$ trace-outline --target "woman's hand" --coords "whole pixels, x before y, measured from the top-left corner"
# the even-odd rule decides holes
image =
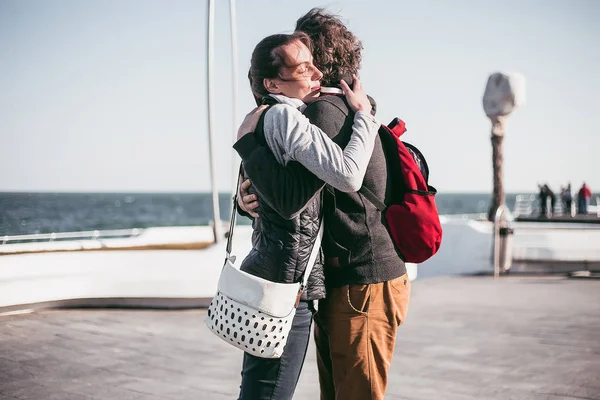
[[[245,117],[237,132],[237,140],[241,139],[245,134],[256,131],[255,130],[260,117],[264,111],[268,106],[266,105],[262,105],[255,108],[249,113]]]
[[[350,107],[354,112],[360,111],[370,113],[372,107],[370,102],[368,98],[358,77],[355,75],[353,76],[354,80],[353,89],[350,89],[347,83],[343,80],[340,81],[340,85],[343,90]]]

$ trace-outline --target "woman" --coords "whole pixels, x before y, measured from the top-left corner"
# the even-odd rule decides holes
[[[344,151],[331,141],[319,128],[310,124],[298,109],[318,97],[322,73],[313,65],[309,39],[303,32],[290,35],[273,35],[260,42],[253,52],[249,77],[253,93],[259,105],[265,100],[277,102],[265,112],[262,123],[258,123],[258,114],[249,114],[238,131],[238,142],[233,146],[242,155],[252,141],[264,141],[280,163],[299,162],[325,182],[343,191],[355,191],[360,188],[371,154],[379,125],[370,114],[371,105],[357,79],[352,90],[342,81],[341,85],[355,114],[352,136]],[[288,283],[299,281],[302,277],[318,232],[321,214],[321,198],[316,194],[297,214],[283,216],[277,213],[277,207],[259,199],[258,217],[253,221],[253,249],[240,266],[242,270],[272,281]],[[313,312],[312,301],[325,297],[322,266],[318,260],[312,271],[297,310],[284,352],[280,359],[263,359],[244,353],[240,399],[291,399],[299,377],[307,349]],[[261,187],[254,187],[259,193]]]

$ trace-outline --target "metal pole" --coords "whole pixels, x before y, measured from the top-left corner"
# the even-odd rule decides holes
[[[213,97],[212,88],[213,65],[214,51],[214,11],[215,7],[214,0],[209,0],[208,5],[208,23],[207,46],[207,97],[208,119],[209,152],[210,172],[212,192],[213,210],[213,231],[215,244],[223,238],[222,231],[222,226],[220,217],[219,206],[218,190],[216,186],[216,178],[215,174],[216,170],[214,151],[213,121],[212,110]]]
[[[237,99],[238,93],[237,70],[238,61],[237,54],[237,35],[236,0],[230,0],[230,18],[231,40],[232,74],[232,123],[233,143],[237,142]],[[232,173],[234,186],[232,190],[232,196],[236,192],[238,181],[238,166],[240,162],[240,159],[236,152],[232,150]],[[232,212],[236,211],[234,206]]]

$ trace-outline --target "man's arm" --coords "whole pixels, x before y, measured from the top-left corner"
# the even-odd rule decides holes
[[[248,190],[251,185],[250,179],[244,180],[241,174],[238,179],[238,192],[237,201],[236,207],[237,211],[240,215],[248,217],[250,219],[259,218],[259,215],[255,211],[258,206],[259,206],[258,201],[256,194],[251,194]]]

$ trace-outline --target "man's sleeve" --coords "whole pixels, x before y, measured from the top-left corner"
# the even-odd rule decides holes
[[[301,212],[307,204],[320,190],[324,186],[323,182],[298,162],[291,162],[286,166],[281,165],[267,146],[260,145],[253,134],[247,134],[234,144],[234,148],[242,159],[244,169],[259,197],[285,219],[292,219]]]
[[[248,213],[241,208],[237,202],[236,203],[236,209],[239,215],[249,218],[251,221],[254,220],[254,217],[253,217]]]

